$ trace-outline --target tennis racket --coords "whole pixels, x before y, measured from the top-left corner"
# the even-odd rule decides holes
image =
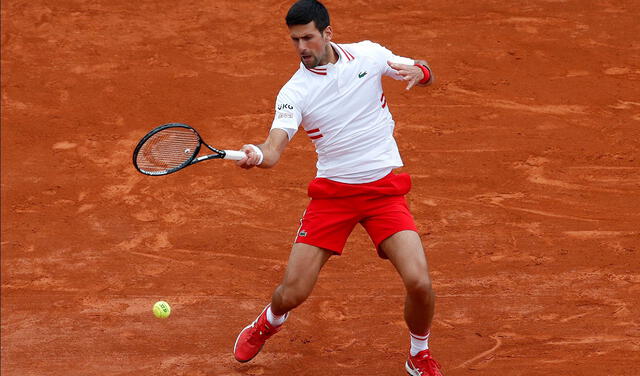
[[[234,150],[220,150],[212,147],[204,142],[196,130],[188,125],[179,123],[170,123],[159,126],[152,130],[142,138],[136,147],[133,154],[133,163],[136,169],[143,174],[155,176],[170,174],[191,165],[210,159],[219,159],[240,160],[245,157],[245,152]],[[202,145],[206,146],[213,154],[198,156]]]

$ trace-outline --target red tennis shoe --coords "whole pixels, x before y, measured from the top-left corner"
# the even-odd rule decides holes
[[[428,349],[420,352],[414,356],[409,356],[405,366],[407,373],[412,376],[444,376],[440,370],[441,366],[432,356]]]
[[[266,313],[267,309],[270,305],[268,305],[253,323],[243,329],[238,336],[234,346],[234,355],[236,360],[243,363],[252,360],[260,351],[268,338],[269,338],[280,330],[281,326],[275,327],[268,322]]]

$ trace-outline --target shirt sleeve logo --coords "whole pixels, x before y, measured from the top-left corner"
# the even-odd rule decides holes
[[[278,119],[293,119],[293,114],[291,113],[285,113],[279,112],[277,116]]]
[[[278,104],[277,106],[277,110],[280,110],[278,111],[285,109],[293,110],[294,108],[293,106],[289,104],[284,103],[282,104]]]

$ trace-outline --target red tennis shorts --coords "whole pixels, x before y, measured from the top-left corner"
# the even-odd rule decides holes
[[[301,220],[301,224],[296,237],[295,243],[303,243],[326,249],[340,255],[349,236],[357,223],[361,223],[374,243],[381,258],[388,258],[380,248],[380,243],[392,235],[400,231],[409,230],[417,231],[414,220],[407,206],[404,195],[411,190],[411,180],[409,174],[397,174],[391,173],[376,182],[360,184],[347,184],[333,181],[323,178],[317,178],[311,181],[308,188],[308,194],[311,200]]]

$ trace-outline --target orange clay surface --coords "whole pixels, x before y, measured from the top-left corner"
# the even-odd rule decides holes
[[[1,370],[7,376],[74,375],[403,375],[409,340],[402,316],[404,289],[389,262],[378,259],[364,230],[356,228],[342,256],[329,260],[310,299],[294,311],[285,327],[251,363],[237,364],[231,353],[237,333],[261,311],[282,276],[299,219],[307,204],[306,185],[315,175],[315,152],[304,132],[295,137],[275,169],[244,171],[227,161],[207,162],[165,177],[146,177],[133,170],[130,156],[139,138],[156,125],[180,121],[196,127],[210,144],[229,149],[263,141],[271,124],[276,93],[299,66],[283,21],[290,1],[238,1],[8,0],[2,2],[2,309]],[[429,60],[437,77],[436,85],[405,92],[402,82],[385,81],[385,92],[396,121],[396,137],[415,187],[407,198],[423,238],[438,299],[431,346],[447,376],[638,375],[640,370],[640,3],[636,0],[439,1],[333,1],[328,1],[337,43],[374,39],[399,54]],[[168,300],[174,311],[168,320],[155,319],[150,309],[156,300]]]

